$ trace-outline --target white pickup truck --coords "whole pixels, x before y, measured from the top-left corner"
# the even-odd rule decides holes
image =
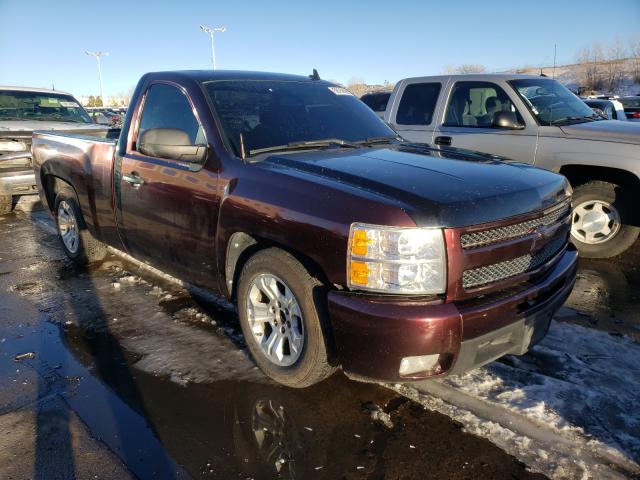
[[[640,232],[640,214],[637,207],[640,196],[640,124],[601,119],[582,101],[557,81],[540,76],[509,74],[474,74],[408,78],[397,83],[386,107],[384,118],[401,136],[410,141],[479,151],[530,164],[564,174],[574,188],[572,239],[583,257],[605,258],[618,255],[634,244]]]

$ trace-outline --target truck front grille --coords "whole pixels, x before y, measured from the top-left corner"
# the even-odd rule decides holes
[[[461,245],[463,249],[476,248],[524,236],[534,229],[541,226],[551,226],[564,220],[570,214],[570,205],[566,203],[539,218],[529,220],[511,225],[463,234],[461,237]]]
[[[467,289],[484,285],[504,280],[536,269],[543,265],[563,249],[566,243],[566,238],[559,237],[546,244],[543,248],[534,253],[523,255],[516,258],[486,266],[469,270],[463,271],[463,288]]]
[[[446,296],[450,300],[466,300],[500,292],[526,283],[544,275],[561,257],[567,246],[571,227],[571,214],[570,199],[566,199],[545,210],[533,212],[518,217],[481,225],[446,230],[450,280]]]

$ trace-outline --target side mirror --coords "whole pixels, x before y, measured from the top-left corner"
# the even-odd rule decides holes
[[[516,115],[514,112],[506,111],[501,111],[494,114],[492,125],[493,128],[509,129],[516,130],[520,130],[525,128],[525,126],[519,123]]]
[[[591,107],[591,108],[594,112],[595,113],[604,119],[609,119],[609,118],[605,112],[601,109],[597,107]]]
[[[141,153],[149,156],[186,162],[196,163],[200,163],[205,160],[208,148],[208,145],[193,145],[187,133],[179,129],[153,128],[143,132],[138,141],[137,148]]]

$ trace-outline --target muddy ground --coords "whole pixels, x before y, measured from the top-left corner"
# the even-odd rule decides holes
[[[464,432],[462,425],[386,388],[349,381],[341,374],[308,390],[291,390],[272,383],[257,370],[244,351],[236,314],[227,305],[172,284],[114,255],[92,269],[77,269],[63,254],[48,216],[42,210],[18,211],[0,219],[0,461],[0,478],[208,478],[301,479],[544,478],[487,440]],[[634,258],[620,262],[583,262],[577,287],[562,313],[563,320],[636,338],[640,336],[640,320],[637,309],[639,276]]]

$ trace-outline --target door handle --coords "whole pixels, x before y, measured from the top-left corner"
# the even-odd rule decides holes
[[[122,176],[122,180],[130,184],[135,188],[137,188],[144,184],[144,181],[138,172],[134,171],[129,175],[124,175]]]
[[[446,136],[437,136],[434,141],[436,145],[450,146],[452,143],[452,137]]]

